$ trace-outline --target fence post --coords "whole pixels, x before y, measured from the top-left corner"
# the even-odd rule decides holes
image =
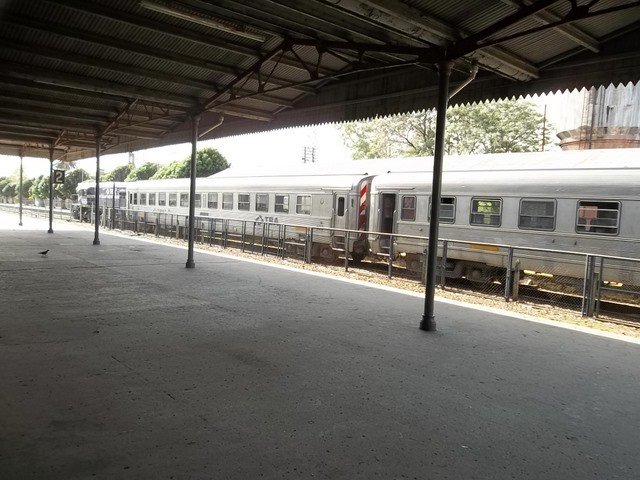
[[[505,280],[505,287],[504,298],[507,303],[510,299],[512,276],[512,271],[513,257],[514,253],[513,251],[513,247],[509,247],[508,252],[506,273]]]
[[[390,235],[389,247],[388,254],[389,252],[388,263],[388,278],[390,279],[392,278],[393,258],[393,234]]]
[[[586,255],[584,281],[583,288],[582,311],[582,316],[593,316],[593,295],[594,291],[593,287],[595,258],[590,255]]]
[[[345,230],[344,235],[344,248],[345,258],[344,265],[345,271],[348,271],[349,267],[349,232]]]
[[[519,283],[521,271],[520,268],[520,260],[516,260],[513,271],[512,288],[512,294],[511,296],[513,301],[518,301],[519,293]]]
[[[440,285],[442,289],[445,289],[446,283],[446,266],[448,251],[448,241],[443,239],[442,254],[440,264]],[[426,269],[424,271],[426,277]],[[426,261],[425,264],[426,267]],[[425,279],[426,284],[426,278]]]

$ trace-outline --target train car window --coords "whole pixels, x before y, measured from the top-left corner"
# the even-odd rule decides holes
[[[255,209],[256,211],[267,212],[269,211],[269,194],[259,193],[256,196]]]
[[[130,199],[130,203],[134,205],[137,205],[137,193],[133,193]]]
[[[218,193],[209,193],[208,196],[208,208],[211,209],[218,209]]]
[[[416,196],[403,195],[401,203],[401,220],[415,221],[416,215]]]
[[[146,193],[140,193],[140,205],[145,205],[147,204],[146,199]]]
[[[492,198],[472,198],[471,205],[470,224],[480,226],[493,226],[497,227],[501,225],[502,203],[502,199]]]
[[[232,210],[233,208],[233,193],[223,193],[222,198],[222,209],[225,210]]]
[[[158,194],[158,206],[166,206],[166,193],[164,192],[162,192]]]
[[[289,213],[289,194],[276,194],[275,197],[275,205],[274,205],[276,213]]]
[[[311,196],[307,195],[298,195],[296,201],[296,213],[310,215],[311,213]]]
[[[156,193],[149,193],[148,200],[148,205],[153,206],[157,205],[156,204]]]
[[[343,197],[338,197],[337,212],[337,216],[341,217],[344,216],[345,212],[345,198]]]
[[[197,208],[201,208],[201,194],[195,194],[194,199],[194,207]]]
[[[615,201],[586,201],[580,200],[578,204],[576,227],[576,231],[580,233],[595,234],[614,235],[618,234],[620,210],[620,203]]]
[[[176,207],[177,205],[177,194],[175,193],[169,193],[169,207]]]
[[[250,209],[250,195],[248,194],[238,194],[238,210],[242,210],[249,211]]]
[[[556,205],[556,200],[528,199],[522,199],[520,203],[519,219],[518,226],[521,229],[527,229],[551,231],[555,229]]]
[[[455,223],[455,213],[456,197],[441,197],[439,212],[439,219],[440,223]],[[428,215],[429,223],[431,220],[431,198],[429,201],[429,208]]]
[[[180,193],[180,207],[188,207],[189,205],[189,194],[185,193]]]

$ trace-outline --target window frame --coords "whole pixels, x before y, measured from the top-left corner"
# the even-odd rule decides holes
[[[218,200],[218,192],[209,192],[207,196],[207,208],[217,210],[219,206]]]
[[[224,192],[222,194],[222,209],[225,210],[233,210],[234,204],[234,193]]]
[[[255,193],[255,200],[254,204],[256,212],[269,212],[269,208],[270,204],[269,194],[265,193]],[[262,201],[259,200],[262,198]],[[266,203],[265,201],[266,198]]]
[[[296,196],[296,214],[305,215],[311,215],[312,211],[312,199],[311,195],[301,194]],[[308,199],[308,202],[303,201]]]
[[[518,214],[518,228],[522,230],[547,231],[555,231],[557,218],[557,200],[555,199],[528,197],[524,197],[520,199]],[[553,205],[553,211],[552,215],[545,215],[523,214],[523,206],[525,202],[542,204],[544,203]],[[550,227],[528,226],[523,226],[523,217],[528,217],[532,219],[552,219],[552,224]]]
[[[400,202],[401,205],[400,220],[405,221],[416,221],[417,195],[401,195]],[[405,206],[405,200],[413,200],[413,205],[410,207]],[[407,216],[406,213],[412,213]]]
[[[594,200],[578,199],[576,206],[575,229],[577,234],[592,235],[599,235],[614,236],[619,235],[620,229],[620,223],[622,202],[618,200]],[[584,215],[580,215],[581,210],[589,211],[583,207],[596,207],[595,211],[596,215],[593,219],[597,221],[607,221],[614,220],[614,226],[599,224],[594,225],[589,222],[583,225],[580,224],[580,219],[587,217]],[[615,219],[611,219],[604,216],[599,216],[598,213],[600,210],[607,211],[616,211]],[[604,204],[608,204],[608,208],[600,207]],[[613,209],[609,207],[614,204],[617,208]],[[590,229],[593,226],[593,231]]]
[[[289,214],[289,194],[275,194],[274,213],[284,213]],[[281,203],[278,203],[279,198],[285,200]]]
[[[248,193],[238,193],[238,203],[237,207],[238,211],[250,211],[251,203],[251,195]]]
[[[502,197],[488,197],[482,196],[480,197],[472,197],[470,200],[470,204],[469,225],[474,226],[500,228],[502,223],[503,201]],[[499,212],[497,213],[489,212],[487,213],[477,210],[477,207],[476,202],[495,202],[499,204]],[[483,219],[490,218],[490,219],[497,218],[497,223],[490,223],[474,221],[474,216],[482,216]],[[476,208],[473,208],[475,204]]]

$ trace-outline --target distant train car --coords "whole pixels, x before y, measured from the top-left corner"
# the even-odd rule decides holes
[[[76,188],[76,194],[72,201],[71,212],[74,218],[88,221],[94,204],[95,206],[95,180],[90,180],[79,183]],[[126,208],[126,193],[129,183],[125,182],[111,182],[107,181],[100,184],[100,191],[99,202],[101,207],[114,208]]]
[[[635,149],[488,155],[472,157],[450,157],[445,159],[439,214],[440,220],[439,238],[460,241],[447,251],[446,276],[456,278],[466,278],[478,282],[489,282],[504,272],[506,257],[496,253],[496,248],[485,244],[497,244],[633,258],[640,258],[640,151]],[[372,182],[370,230],[381,233],[371,234],[369,238],[372,254],[390,254],[404,256],[408,267],[419,272],[423,267],[425,243],[402,235],[428,237],[431,205],[432,171],[390,173],[377,176]],[[540,272],[552,272],[560,259],[558,255],[544,255],[522,252],[519,258],[522,268]],[[625,272],[623,279],[613,261],[606,270],[607,279],[640,284],[640,272]],[[584,274],[584,264],[565,262],[566,275],[578,277]],[[395,234],[392,246],[389,234]]]
[[[311,168],[298,173],[274,173],[266,171],[245,172],[229,169],[212,176],[196,179],[195,216],[263,223],[274,226],[285,224],[292,226],[286,230],[286,240],[301,240],[308,227],[315,227],[365,231],[368,227],[367,207],[372,176],[362,172],[350,173],[346,171],[333,173]],[[128,208],[155,214],[170,214],[189,215],[189,179],[135,181],[128,186]],[[333,258],[337,250],[344,250],[345,240],[344,232],[318,229],[313,239],[312,256],[327,258]],[[367,236],[363,235],[350,237],[348,249],[353,259],[360,260],[368,253]],[[241,228],[236,224],[235,229]]]

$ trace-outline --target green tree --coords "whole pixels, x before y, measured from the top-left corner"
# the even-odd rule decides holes
[[[231,166],[224,157],[216,149],[210,148],[205,148],[196,152],[196,171],[197,177],[204,177],[212,175],[221,171]],[[190,177],[190,157],[186,157],[185,159],[176,161],[162,168],[151,177],[153,179],[176,178],[186,178]]]
[[[101,180],[106,181],[110,181],[123,182],[134,169],[133,165],[127,164],[117,167],[109,172],[101,176]]]
[[[535,151],[541,150],[544,117],[536,110],[535,105],[529,102],[509,100],[496,102],[450,107],[447,112],[447,125],[445,135],[445,153],[450,154],[470,154]],[[432,110],[376,119],[370,122],[359,122],[343,125],[342,135],[346,145],[353,150],[354,159],[433,155],[435,147],[436,112]],[[551,145],[548,126],[545,132],[545,145]]]
[[[18,185],[13,181],[8,181],[4,186],[2,190],[2,194],[6,201],[13,203],[14,198],[17,196]]]
[[[24,179],[23,182],[22,188],[23,194],[23,198],[27,199],[31,199],[30,191],[32,186],[35,179]]]
[[[146,180],[152,178],[160,168],[160,165],[156,163],[148,162],[139,167],[132,170],[125,179],[125,181],[129,181]]]
[[[66,199],[70,199],[76,192],[77,187],[79,183],[83,181],[90,180],[91,176],[87,172],[82,169],[76,169],[70,171],[65,174],[65,180],[64,184],[56,186],[56,195],[60,198]]]
[[[0,177],[0,197],[2,197],[2,202],[7,202],[8,198],[3,194],[4,188],[12,181],[7,177]]]
[[[45,200],[49,199],[49,176],[41,175],[34,180],[29,193],[30,197],[37,199]]]

